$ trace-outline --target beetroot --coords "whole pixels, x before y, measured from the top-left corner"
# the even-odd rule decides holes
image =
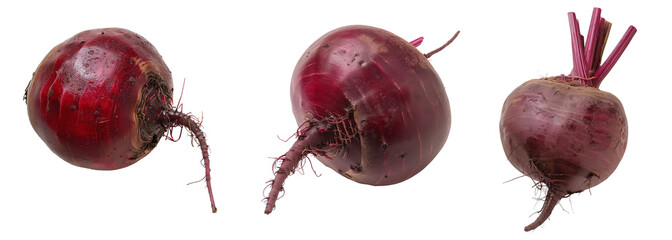
[[[332,31],[324,35],[312,44],[299,59],[292,76],[290,93],[294,115],[299,126],[296,142],[287,153],[277,159],[274,166],[279,166],[276,170],[274,180],[269,181],[271,189],[267,199],[266,214],[270,213],[288,175],[293,173],[301,160],[310,153],[324,164],[350,180],[360,183],[378,186],[398,183],[410,178],[427,166],[445,144],[450,128],[450,110],[447,96],[440,78],[427,59],[453,41],[457,34],[441,48],[424,55],[416,49],[422,38],[409,42],[385,30],[368,26],[347,26]]]
[[[570,74],[531,80],[516,88],[504,102],[500,124],[500,135],[504,150],[509,161],[522,173],[547,187],[545,201],[538,218],[523,230],[530,231],[541,225],[550,215],[553,209],[560,199],[593,187],[607,179],[616,169],[625,152],[628,133],[627,120],[622,104],[616,96],[598,89],[599,85],[621,55],[636,32],[633,26],[629,28],[610,56],[600,66],[601,58],[611,24],[600,16],[601,10],[595,7],[585,46],[574,13],[569,13],[574,65]]]
[[[167,130],[176,126],[185,126],[197,140],[201,148],[206,174],[205,178],[209,192],[212,210],[216,211],[211,188],[208,146],[203,132],[200,128],[200,122],[192,116],[173,109],[172,104],[173,83],[170,71],[153,45],[140,35],[125,29],[108,28],[84,31],[68,39],[51,50],[38,67],[26,90],[25,97],[30,121],[34,129],[51,150],[60,157],[71,164],[89,169],[106,170],[120,169],[133,164],[148,154],[157,144]]]

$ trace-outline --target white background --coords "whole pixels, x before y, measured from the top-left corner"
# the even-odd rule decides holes
[[[230,1],[226,2],[116,1],[6,1],[0,4],[0,70],[3,82],[0,96],[4,112],[1,122],[5,129],[0,145],[3,155],[0,165],[0,239],[345,239],[565,239],[569,238],[588,239],[669,239],[670,193],[670,116],[670,8],[662,1],[564,1],[552,4],[545,1],[471,1],[464,3],[445,1]],[[283,154],[291,144],[277,139],[289,137],[296,128],[288,94],[291,74],[298,58],[313,41],[330,30],[355,23],[381,27],[409,40],[426,37],[419,49],[427,53],[445,42],[458,29],[463,32],[452,45],[430,59],[443,80],[451,103],[453,119],[451,133],[441,153],[424,171],[407,181],[392,186],[374,187],[349,181],[314,160],[315,176],[310,170],[290,177],[285,186],[287,191],[271,215],[263,215],[262,190],[271,176],[272,158]],[[133,166],[117,171],[95,171],[71,166],[52,153],[34,132],[28,120],[22,96],[35,68],[52,47],[82,30],[104,27],[123,27],[139,33],[155,45],[173,73],[176,89],[187,79],[183,97],[184,109],[205,118],[204,129],[212,149],[212,182],[219,212],[212,215],[204,183],[185,185],[203,177],[199,151],[185,138],[178,142],[162,141],[152,153]],[[601,185],[561,201],[549,220],[534,232],[523,232],[523,227],[535,219],[541,204],[529,178],[503,183],[520,175],[504,156],[497,130],[502,102],[513,89],[528,79],[569,73],[572,67],[567,12],[575,10],[585,36],[593,7],[602,7],[602,16],[613,23],[607,55],[630,24],[640,30],[600,88],[621,98],[628,115],[630,137],[626,154],[616,172]]]

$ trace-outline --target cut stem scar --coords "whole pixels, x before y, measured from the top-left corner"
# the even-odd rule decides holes
[[[410,42],[410,45],[411,43],[414,47],[418,48],[417,47],[421,45],[421,44],[424,39],[424,37],[420,37]]]

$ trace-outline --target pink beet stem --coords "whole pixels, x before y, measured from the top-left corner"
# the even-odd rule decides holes
[[[598,88],[600,84],[608,73],[613,67],[624,51],[636,32],[634,27],[630,26],[622,38],[613,51],[603,64],[600,64],[611,27],[611,23],[601,17],[601,9],[594,8],[587,38],[585,40],[585,47],[583,37],[580,33],[578,20],[573,12],[568,13],[569,17],[573,57],[573,68],[570,75],[579,77],[584,85]]]
[[[571,74],[585,79],[589,77],[586,69],[583,40],[583,37],[580,33],[579,24],[574,12],[568,13],[570,25],[570,29],[572,44],[573,59],[573,63],[574,67]]]
[[[207,187],[209,194],[211,205],[212,211],[214,214],[217,210],[214,200],[211,184],[210,171],[210,163],[208,150],[209,146],[207,145],[204,132],[200,128],[200,124],[195,121],[192,117],[184,113],[171,109],[162,111],[163,115],[168,121],[170,126],[183,126],[187,128],[194,136],[197,140],[202,152],[203,160],[203,164],[205,168],[205,178]]]
[[[416,39],[411,41],[410,44],[411,44],[415,47],[417,48],[417,47],[421,45],[421,44],[424,39],[424,37],[420,37]]]
[[[595,58],[599,58],[600,53],[596,53],[596,49],[600,46],[598,46],[599,42],[597,40],[599,36],[600,31],[602,28],[601,21],[604,19],[600,17],[601,12],[601,8],[594,8],[593,13],[591,20],[589,29],[586,40],[585,49],[585,57],[586,57],[585,61],[588,65],[589,69],[589,74],[598,67],[594,65],[595,61]],[[599,59],[598,63],[599,66]]]
[[[612,52],[602,65],[599,67],[594,75],[595,78],[594,83],[594,87],[598,87],[604,78],[614,66],[615,64],[623,53],[634,36],[637,30],[634,26],[630,26],[626,32]]]
[[[453,42],[456,38],[459,35],[460,31],[457,31],[453,36],[452,38],[448,40],[445,44],[438,48],[428,53],[427,53],[423,55],[427,58],[429,58],[436,53],[440,52],[442,50]]]
[[[591,67],[590,65],[589,75],[593,76],[601,64],[602,58],[610,30],[611,26],[611,23],[607,21],[603,18],[601,18],[599,24],[599,32],[597,35],[597,42],[596,46],[594,50],[594,56],[591,61],[592,61]]]

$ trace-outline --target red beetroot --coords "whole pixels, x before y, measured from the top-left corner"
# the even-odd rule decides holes
[[[133,164],[148,154],[158,143],[167,129],[177,126],[183,126],[190,130],[199,143],[202,152],[206,174],[205,178],[209,193],[213,212],[216,211],[210,183],[210,173],[208,148],[204,134],[197,119],[172,108],[173,83],[170,71],[153,45],[140,35],[125,29],[109,28],[88,30],[80,33],[53,48],[38,67],[26,90],[25,97],[30,121],[34,129],[51,150],[64,160],[74,165],[86,168],[101,170],[111,170],[123,168]]]
[[[290,92],[294,114],[299,127],[296,142],[288,152],[275,161],[280,166],[275,173],[275,179],[270,182],[271,189],[267,200],[266,215],[275,208],[275,202],[287,176],[294,172],[301,160],[309,154],[313,154],[321,162],[345,177],[359,183],[374,185],[388,185],[398,183],[410,178],[425,168],[438,153],[446,141],[450,127],[450,111],[448,99],[443,84],[427,58],[447,46],[457,35],[442,47],[430,53],[424,55],[415,48],[421,43],[422,38],[409,42],[385,30],[367,26],[347,26],[329,32],[313,43],[300,58],[292,76]]]
[[[553,209],[560,199],[597,185],[607,179],[617,167],[626,149],[628,132],[626,116],[621,103],[615,95],[597,89],[601,82],[614,65],[636,32],[635,28],[631,25],[606,62],[600,66],[601,58],[611,24],[600,17],[601,10],[595,7],[585,47],[574,12],[569,14],[574,62],[574,68],[568,77],[564,75],[531,80],[516,88],[508,97],[503,106],[500,124],[500,136],[507,158],[522,173],[548,188],[544,204],[537,219],[523,230],[529,231],[538,227],[549,217]]]

